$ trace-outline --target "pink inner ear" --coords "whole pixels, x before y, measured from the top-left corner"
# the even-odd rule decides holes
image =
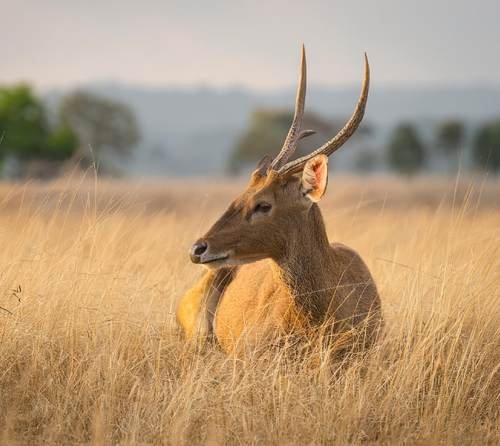
[[[319,201],[324,193],[326,188],[327,176],[327,157],[323,155],[319,155],[319,156],[308,161],[304,169],[302,179],[302,184],[309,198],[314,202]]]

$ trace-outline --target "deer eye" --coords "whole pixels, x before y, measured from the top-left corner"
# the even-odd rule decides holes
[[[267,213],[271,210],[272,206],[272,205],[266,202],[258,202],[254,207],[252,213]]]

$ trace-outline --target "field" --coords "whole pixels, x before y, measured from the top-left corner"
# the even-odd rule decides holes
[[[132,184],[95,181],[92,177],[44,184],[0,184],[0,444],[195,444],[497,444],[500,440],[500,183],[496,180],[417,180],[332,178],[322,207],[330,238],[356,248],[370,266],[381,293],[386,324],[384,336],[371,351],[339,357],[322,350],[319,363],[275,349],[240,359],[227,357],[215,346],[186,344],[177,328],[174,313],[177,300],[202,272],[188,261],[187,249],[220,213],[242,185],[226,181],[216,185],[205,181]]]

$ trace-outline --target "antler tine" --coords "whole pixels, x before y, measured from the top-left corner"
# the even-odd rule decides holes
[[[344,144],[352,135],[357,129],[363,118],[368,97],[370,78],[370,69],[368,59],[365,52],[365,73],[361,93],[354,112],[349,120],[341,130],[337,134],[334,138],[331,139],[322,146],[311,153],[298,159],[288,163],[280,168],[278,171],[279,175],[295,173],[301,170],[302,168],[308,160],[320,154],[324,154],[329,156]]]
[[[273,170],[277,170],[281,165],[287,161],[294,152],[297,146],[298,141],[300,138],[300,129],[302,122],[304,110],[305,102],[307,78],[306,71],[306,63],[305,48],[302,44],[299,82],[297,88],[295,108],[294,117],[290,128],[281,150],[271,164],[270,169]]]

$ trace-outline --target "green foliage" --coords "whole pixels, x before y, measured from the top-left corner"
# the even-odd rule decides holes
[[[439,125],[436,131],[436,138],[438,147],[442,149],[445,153],[450,154],[457,152],[462,146],[465,134],[465,127],[462,121],[456,120],[449,120],[445,121]]]
[[[500,120],[493,121],[479,128],[475,137],[473,148],[473,159],[474,163],[477,167],[495,172],[500,171]]]
[[[48,137],[45,152],[44,154],[46,158],[53,160],[62,160],[69,159],[73,154],[78,145],[78,139],[75,133],[67,126],[61,126],[55,129]]]
[[[0,135],[3,135],[2,142],[0,146],[0,152],[3,157],[8,154],[12,154],[21,159],[25,159],[34,158],[42,156],[44,147],[49,131],[45,112],[42,103],[34,95],[29,86],[23,85],[19,85],[12,87],[6,87],[0,88]]]
[[[88,149],[89,145],[97,156],[107,151],[117,154],[129,154],[133,146],[137,144],[140,138],[138,125],[135,116],[129,107],[123,104],[94,95],[90,93],[79,91],[67,96],[62,102],[60,112],[61,122],[72,130],[77,135],[80,142],[82,151],[81,156],[88,159],[90,155]]]
[[[410,124],[402,124],[395,129],[388,147],[388,151],[387,156],[389,164],[392,168],[401,173],[408,175],[416,174],[424,165],[426,160],[426,155],[423,144],[415,128]]]
[[[12,156],[22,161],[46,159],[53,160],[63,160],[69,158],[76,149],[78,142],[75,134],[68,127],[61,127],[52,132],[49,126],[43,104],[34,94],[29,86],[23,85],[0,88],[0,153],[2,158],[8,155]]]

